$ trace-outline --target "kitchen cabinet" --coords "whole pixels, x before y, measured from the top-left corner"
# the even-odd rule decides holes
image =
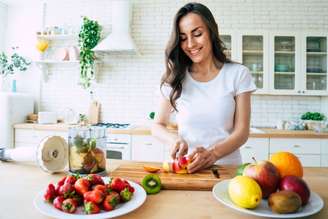
[[[321,166],[324,167],[328,167],[328,139],[323,139],[321,143]]]
[[[24,129],[17,129],[16,127],[15,131],[15,135],[14,146],[17,147],[34,146],[38,146],[41,141],[45,138],[49,136],[59,136],[63,137],[67,142],[68,138],[68,132],[66,131],[56,131],[44,130]]]
[[[237,58],[237,61],[241,62],[244,65],[249,69],[255,83],[258,89],[256,92],[258,94],[268,92],[269,88],[269,82],[268,55],[269,57],[268,48],[268,35],[264,32],[259,32],[251,31],[249,32],[243,32],[242,34],[238,34],[238,41],[237,39],[239,51]]]
[[[303,35],[302,40],[302,71],[304,80],[302,80],[302,87],[305,93],[310,94],[327,95],[327,65],[328,61],[327,56],[327,35],[318,33]]]
[[[164,144],[154,137],[150,135],[132,135],[132,160],[137,161],[161,162],[164,160]]]
[[[316,167],[322,166],[321,165],[321,139],[316,139],[296,138],[292,139],[286,138],[271,138],[270,141],[270,155],[277,152],[282,151],[287,151],[292,153],[296,155],[300,160],[303,166]]]
[[[255,161],[252,159],[253,157],[258,161],[262,160],[266,160],[268,159],[269,151],[269,138],[249,138],[245,144],[240,147],[240,150],[242,158],[242,162],[245,163],[250,162],[248,163],[252,163]]]
[[[247,66],[251,73],[254,81],[258,89],[254,94],[299,95],[328,95],[328,79],[327,74],[328,52],[327,43],[328,35],[321,33],[287,32],[259,31],[244,31],[222,36],[224,42],[229,42],[236,47],[231,47],[232,60],[239,62]]]

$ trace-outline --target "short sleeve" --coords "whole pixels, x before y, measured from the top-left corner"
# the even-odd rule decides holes
[[[236,96],[242,93],[247,92],[253,92],[257,89],[252,77],[248,69],[248,68],[245,67],[240,71],[239,78],[237,81],[236,88]]]
[[[172,90],[172,88],[167,84],[163,84],[162,88],[161,86],[160,88],[160,92],[162,95],[164,97],[169,100],[170,94]]]

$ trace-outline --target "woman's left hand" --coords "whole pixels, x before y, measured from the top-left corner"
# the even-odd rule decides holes
[[[212,165],[217,161],[217,159],[214,153],[210,150],[208,150],[203,147],[198,147],[187,157],[192,161],[188,166],[188,171],[189,173],[193,173],[199,170],[204,169],[211,166]]]

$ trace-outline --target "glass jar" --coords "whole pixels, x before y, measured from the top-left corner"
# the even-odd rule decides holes
[[[89,173],[106,174],[106,155],[105,151],[106,139],[106,128],[102,127],[96,127],[81,126],[77,127],[69,128],[69,135],[68,139],[69,147],[69,172],[77,174],[91,174]]]

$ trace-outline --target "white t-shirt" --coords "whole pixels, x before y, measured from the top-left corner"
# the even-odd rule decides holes
[[[177,99],[176,104],[177,108],[176,119],[178,127],[178,132],[181,137],[186,140],[189,146],[188,152],[191,153],[195,147],[200,146],[207,148],[215,143],[223,140],[229,136],[233,130],[235,107],[235,96],[244,92],[255,91],[256,87],[248,70],[245,66],[234,63],[225,63],[218,75],[213,79],[207,82],[200,82],[193,79],[188,71],[186,77],[183,83],[181,96]],[[221,159],[216,163],[223,164],[241,164],[241,158],[239,149]],[[162,86],[162,92],[163,96],[168,99],[172,88],[168,86]]]

